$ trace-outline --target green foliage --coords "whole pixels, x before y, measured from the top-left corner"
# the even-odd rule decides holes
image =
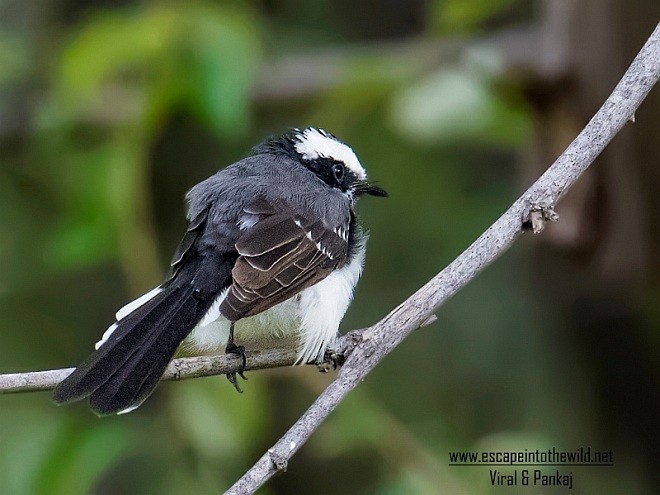
[[[180,105],[190,106],[210,127],[223,136],[236,136],[246,132],[248,123],[248,91],[259,56],[259,36],[254,21],[247,11],[192,2],[187,4],[163,4],[122,12],[109,12],[100,15],[82,27],[64,50],[56,72],[54,105],[64,108],[64,113],[72,119],[103,117],[97,113],[106,110],[105,106],[112,103],[111,98],[121,100],[127,96],[133,105],[123,117],[128,123],[137,122],[147,126],[146,132],[157,130],[158,122],[150,121]]]
[[[55,227],[52,233],[51,242],[46,247],[47,260],[55,266],[64,267],[86,265],[113,257],[118,250],[118,244],[116,224],[120,218],[116,210],[121,204],[125,204],[126,192],[131,193],[129,175],[116,173],[125,168],[125,163],[131,163],[131,158],[117,142],[81,152],[79,156],[70,156],[65,168],[59,167],[53,173],[53,179],[60,182],[58,199],[63,209],[61,221]]]
[[[116,423],[103,423],[92,428],[83,428],[79,425],[67,424],[60,430],[58,440],[53,444],[44,461],[36,479],[34,492],[45,495],[63,495],[75,493],[88,493],[100,477],[110,468],[125,451],[130,442],[128,431],[122,426]]]
[[[445,67],[404,89],[394,98],[392,106],[392,123],[407,138],[429,145],[445,144],[463,140],[473,142],[480,141],[507,146],[519,146],[529,139],[529,118],[524,107],[507,100],[495,83],[497,77],[504,76],[498,62],[499,55],[491,51],[479,52],[474,50],[465,57],[465,62],[457,67]]]
[[[134,242],[133,249],[154,250],[138,231],[149,230],[139,212],[147,207],[145,176],[149,166],[146,158],[152,140],[167,118],[184,107],[220,137],[235,138],[245,134],[249,126],[248,90],[259,58],[259,35],[254,20],[246,10],[194,2],[187,4],[157,4],[149,7],[98,13],[70,37],[54,67],[51,97],[38,116],[42,132],[36,139],[57,143],[64,151],[59,162],[53,159],[51,146],[43,150],[53,188],[59,196],[60,220],[47,247],[47,258],[55,266],[85,265],[122,256],[119,243]],[[144,274],[152,279],[156,269]]]
[[[517,0],[436,0],[433,4],[432,12],[430,17],[433,24],[440,32],[468,32],[477,28],[490,18],[511,6]]]
[[[0,30],[0,87],[11,83],[20,79],[25,76],[29,69],[28,56],[28,48],[23,40],[19,37]]]
[[[54,421],[50,412],[43,409],[25,408],[21,409],[8,405],[0,416],[0,426],[2,433],[2,449],[0,449],[0,480],[3,492],[15,495],[29,495],[35,493],[35,487],[39,473],[39,466],[44,465],[51,448],[62,426],[62,421]]]
[[[231,459],[235,467],[242,466],[245,461],[244,452],[235,452],[235,446],[248,439],[255,440],[264,434],[268,418],[264,413],[268,406],[264,401],[264,384],[258,377],[249,380],[250,393],[244,393],[239,400],[227,400],[233,391],[223,377],[200,380],[192,380],[189,387],[171,387],[173,396],[172,407],[174,422],[179,434],[195,451],[198,456],[208,462]]]
[[[192,69],[188,74],[191,78],[190,93],[192,108],[220,135],[230,137],[243,135],[249,130],[249,118],[248,97],[258,58],[259,39],[254,22],[246,13],[235,10],[225,12],[220,16],[209,15],[202,9],[193,20],[191,49]]]

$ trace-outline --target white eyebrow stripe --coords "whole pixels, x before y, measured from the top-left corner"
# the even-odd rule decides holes
[[[295,146],[296,151],[302,155],[304,159],[312,160],[321,157],[334,159],[343,162],[349,170],[355,174],[359,180],[366,180],[367,176],[365,170],[360,163],[354,151],[346,144],[332,137],[322,129],[308,128],[296,135],[297,142]]]

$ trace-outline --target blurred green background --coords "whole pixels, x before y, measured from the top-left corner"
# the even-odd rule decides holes
[[[185,226],[183,196],[192,185],[238,159],[266,135],[309,124],[326,128],[353,146],[371,176],[391,194],[388,200],[364,199],[357,208],[371,235],[365,272],[342,330],[374,324],[461,252],[551,163],[600,106],[654,27],[660,8],[654,0],[537,0],[404,0],[162,1],[3,0],[0,9],[0,373],[73,366],[89,353],[119,306],[159,283]],[[414,333],[346,400],[291,462],[287,473],[270,481],[262,493],[432,494],[437,493],[566,493],[566,489],[491,487],[487,467],[448,467],[450,450],[613,449],[615,467],[573,467],[574,493],[653,493],[658,485],[659,428],[660,250],[659,94],[657,88],[638,111],[636,125],[627,127],[559,206],[560,222],[535,239],[530,234],[439,311],[437,322]],[[237,395],[223,377],[162,385],[136,413],[99,420],[82,404],[56,408],[47,392],[0,397],[0,494],[162,494],[218,493],[230,486],[299,416],[331,378],[307,367],[249,373],[245,394]]]

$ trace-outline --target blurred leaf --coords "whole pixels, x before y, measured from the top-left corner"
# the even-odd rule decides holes
[[[85,428],[79,425],[70,425],[61,432],[60,441],[50,452],[44,463],[37,480],[36,493],[47,495],[72,495],[89,493],[90,489],[99,476],[113,464],[125,450],[128,444],[128,432],[121,422],[106,422],[104,423],[94,423],[92,427]]]
[[[10,164],[8,168],[0,168],[0,224],[9,227],[0,232],[0,271],[3,275],[0,279],[0,296],[4,296],[27,282],[32,274],[31,270],[41,265],[31,260],[28,264],[27,260],[35,256],[43,233],[39,231],[35,233],[34,224],[38,223],[39,209],[43,206],[39,200],[33,197],[31,188],[25,185],[26,178],[9,171],[15,164],[6,160],[4,164]],[[26,239],[30,239],[30,243],[26,243]]]
[[[235,8],[213,6],[200,2],[192,2],[183,7],[160,4],[144,10],[130,10],[100,15],[85,25],[64,51],[57,73],[55,102],[42,117],[42,124],[51,125],[60,119],[72,121],[82,117],[107,123],[136,120],[148,125],[149,130],[159,129],[160,119],[184,103],[218,134],[233,137],[244,134],[248,128],[249,92],[259,57],[259,33],[248,11]]]
[[[147,70],[158,72],[162,70],[154,62],[166,63],[167,50],[172,48],[177,25],[177,17],[175,12],[169,9],[159,8],[144,11],[104,13],[96,17],[82,28],[63,52],[58,75],[57,87],[79,103],[83,103],[97,97],[103,85],[113,78],[134,78],[137,83]]]
[[[63,217],[61,222],[57,226],[53,233],[50,244],[46,246],[47,261],[55,268],[65,268],[75,266],[84,266],[108,259],[116,250],[116,236],[112,224],[97,207],[99,203],[93,203],[94,208],[82,211],[80,215],[72,211],[68,217]]]
[[[9,404],[3,404],[3,413],[0,417],[0,434],[1,438],[0,459],[0,485],[3,493],[15,495],[30,495],[35,493],[35,481],[39,468],[47,457],[62,428],[62,423],[52,416],[52,411],[46,411],[24,407],[20,410]]]
[[[441,32],[446,32],[467,31],[477,26],[484,21],[507,8],[517,0],[436,0],[433,6],[431,18],[432,25],[436,25]]]
[[[417,472],[410,469],[403,468],[399,470],[392,470],[381,478],[376,488],[371,493],[379,495],[396,495],[419,494],[430,495],[435,494],[448,493],[442,487],[432,484]]]
[[[259,37],[253,21],[242,12],[235,10],[208,11],[201,9],[193,19],[193,28],[190,33],[191,53],[193,60],[191,76],[196,83],[193,87],[192,101],[194,110],[219,134],[232,137],[243,135],[249,128],[248,114],[249,92],[258,61],[259,45]]]
[[[264,382],[258,376],[250,375],[249,390],[242,394],[238,395],[222,376],[188,381],[169,390],[174,394],[172,404],[175,421],[183,438],[203,457],[209,460],[230,459],[240,462],[249,447],[245,439],[258,439],[266,426],[267,416],[264,412],[268,409],[263,401],[264,389],[258,385]]]
[[[30,61],[28,48],[22,39],[18,37],[10,35],[4,32],[0,32],[0,85],[19,80],[26,74],[30,67]]]
[[[480,66],[478,57],[472,57],[466,67],[449,69],[443,68],[425,79],[403,90],[393,98],[391,109],[391,121],[395,129],[409,139],[428,145],[449,143],[457,140],[476,139],[508,146],[520,145],[529,138],[529,119],[523,108],[515,106],[504,100],[493,88],[491,74],[498,71],[492,61],[488,67]]]
[[[368,395],[362,394],[352,394],[342,402],[342,407],[335,410],[333,422],[319,431],[319,437],[316,441],[318,445],[317,449],[327,455],[332,455],[336,456],[350,449],[362,448],[383,443],[384,435],[391,439],[389,429],[393,426],[390,418],[378,403],[370,399]],[[327,437],[322,439],[321,435]]]
[[[444,69],[403,91],[393,102],[393,119],[397,129],[411,139],[430,142],[440,140],[449,141],[470,135],[476,135],[482,132],[491,118],[491,96],[482,81],[461,70],[450,70]]]
[[[59,183],[60,199],[63,210],[51,235],[51,241],[45,250],[47,260],[55,267],[82,266],[108,259],[117,253],[117,216],[114,210],[114,196],[123,198],[128,189],[124,183],[122,188],[113,178],[118,170],[126,170],[127,155],[117,146],[105,146],[85,153],[81,153],[69,160],[67,169],[54,178]],[[118,167],[118,162],[124,162]]]

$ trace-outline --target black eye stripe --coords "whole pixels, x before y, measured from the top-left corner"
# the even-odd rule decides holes
[[[320,179],[328,185],[346,192],[357,179],[356,175],[353,172],[344,162],[330,157],[321,157],[314,159],[304,159],[300,161]]]

